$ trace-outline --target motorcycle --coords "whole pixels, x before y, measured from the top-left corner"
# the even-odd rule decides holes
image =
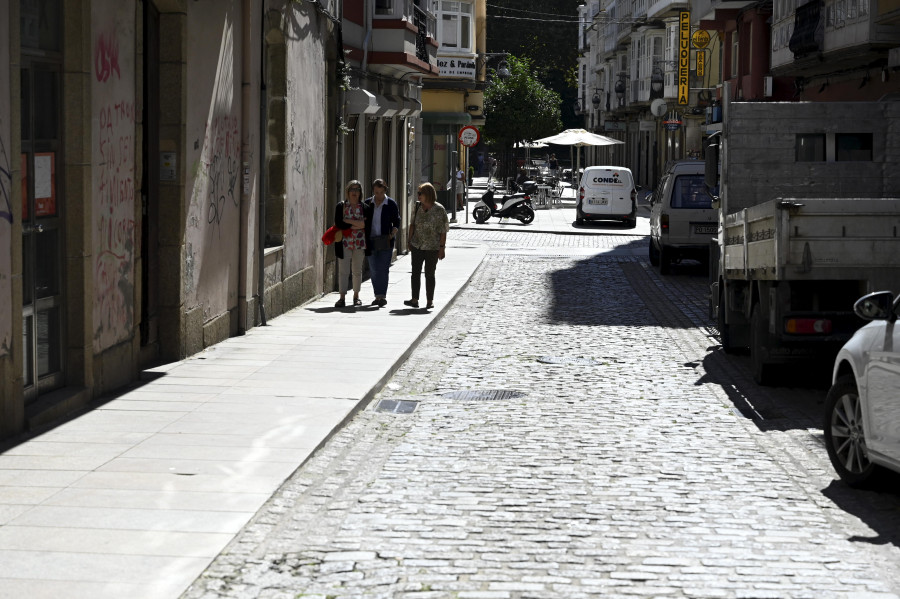
[[[537,184],[532,181],[526,181],[519,187],[519,191],[510,195],[502,195],[498,209],[498,203],[494,196],[496,188],[491,184],[473,209],[472,216],[477,224],[484,224],[492,217],[505,218],[509,217],[518,219],[524,224],[529,224],[534,220],[535,214],[530,196],[537,188]]]

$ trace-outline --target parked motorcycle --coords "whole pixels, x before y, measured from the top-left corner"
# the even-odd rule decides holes
[[[482,224],[488,221],[491,217],[506,218],[516,218],[524,224],[529,224],[534,220],[535,214],[531,200],[530,193],[537,189],[537,185],[532,181],[526,181],[519,187],[520,191],[510,195],[503,195],[500,199],[498,208],[498,202],[495,198],[495,187],[491,184],[472,210],[473,218],[477,224]]]

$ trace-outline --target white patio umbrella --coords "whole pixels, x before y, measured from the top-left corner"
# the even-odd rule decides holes
[[[514,148],[518,149],[521,148],[526,148],[526,165],[530,159],[530,153],[531,149],[537,149],[541,148],[548,147],[548,144],[546,143],[536,141],[534,142],[522,141],[514,144]]]
[[[535,140],[537,142],[560,145],[568,145],[576,148],[584,146],[604,146],[625,143],[622,141],[590,132],[584,129],[568,129],[555,135]],[[573,174],[577,174],[580,169],[580,152],[576,156],[576,169]]]

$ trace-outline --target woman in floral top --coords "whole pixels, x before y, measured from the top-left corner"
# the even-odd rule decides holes
[[[421,275],[423,264],[425,268],[426,297],[427,301],[426,309],[432,309],[435,286],[435,274],[437,262],[445,257],[446,236],[449,229],[449,221],[445,207],[436,204],[436,190],[429,182],[419,186],[417,193],[419,201],[416,206],[409,230],[409,246],[412,254],[411,263],[412,270],[411,281],[412,298],[403,303],[408,306],[417,308],[421,282]]]
[[[342,242],[335,244],[335,253],[339,263],[339,286],[340,298],[335,304],[336,308],[346,306],[345,297],[348,287],[348,280],[352,271],[352,279],[354,295],[353,302],[354,307],[362,304],[359,295],[362,278],[362,270],[366,248],[364,212],[362,200],[362,184],[356,180],[352,180],[347,184],[345,194],[346,200],[338,203],[335,210],[334,221],[335,226],[344,230]]]

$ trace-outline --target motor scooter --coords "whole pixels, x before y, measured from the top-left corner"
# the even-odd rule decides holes
[[[524,224],[529,224],[534,220],[535,214],[531,200],[530,195],[537,187],[533,181],[526,181],[519,187],[522,191],[509,195],[503,195],[498,203],[494,196],[496,188],[491,184],[472,210],[473,218],[478,225],[486,222],[492,217],[505,218],[509,217],[518,219]]]

